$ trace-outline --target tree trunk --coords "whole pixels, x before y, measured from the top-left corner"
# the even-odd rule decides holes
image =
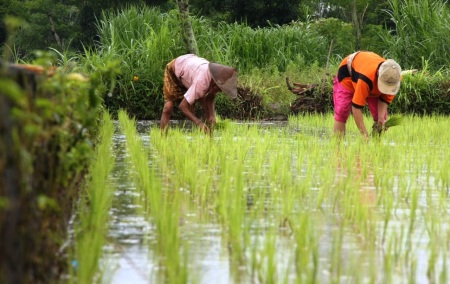
[[[180,15],[180,21],[182,26],[181,29],[181,33],[188,52],[188,53],[192,53],[198,55],[199,55],[198,47],[189,17],[189,15],[188,0],[176,0],[179,9]]]
[[[51,26],[51,30],[59,47],[62,49],[63,48],[62,45],[60,38],[56,31],[55,27],[54,22],[51,15],[49,13],[48,15],[50,22]]]
[[[365,13],[368,7],[368,3],[366,5],[358,17],[357,0],[352,0],[352,20],[355,30],[355,46],[356,50],[360,50],[361,46],[361,41],[363,24]]]
[[[357,11],[357,6],[356,1],[358,0],[353,0],[352,11],[352,20],[355,30],[355,46],[356,50],[359,50],[360,48],[361,30],[361,26],[358,18]]]
[[[1,207],[0,216],[0,237],[1,241],[0,250],[0,271],[2,275],[0,278],[0,282],[5,283],[19,283],[24,281],[23,256],[26,252],[21,250],[20,242],[21,238],[20,233],[20,218],[21,214],[20,207],[20,192],[21,176],[19,170],[20,166],[16,154],[12,149],[15,149],[13,136],[14,130],[18,127],[11,121],[11,115],[12,107],[6,95],[0,90],[0,164],[2,165],[0,169],[0,196],[9,202],[9,206]]]

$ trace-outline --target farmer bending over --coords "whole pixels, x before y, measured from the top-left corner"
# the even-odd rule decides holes
[[[188,54],[177,57],[166,65],[164,77],[164,86],[163,90],[165,103],[162,113],[160,125],[161,130],[166,130],[172,114],[175,102],[180,104],[178,106],[184,115],[206,133],[210,132],[211,128],[215,125],[216,121],[215,116],[215,97],[220,90],[232,98],[237,98],[237,71],[232,67],[210,62],[193,54]],[[196,117],[193,111],[193,107],[196,101],[200,101],[206,123]]]
[[[390,59],[387,60],[380,56],[372,52],[364,51],[359,51],[348,56],[342,61],[339,67],[337,75],[334,79],[333,95],[334,105],[334,133],[341,137],[345,135],[345,129],[346,123],[351,110],[357,127],[366,140],[368,133],[364,123],[362,109],[367,103],[374,120],[375,124],[380,124],[383,129],[387,118],[387,113],[388,105],[392,102],[400,87],[401,75],[401,68],[394,60]]]

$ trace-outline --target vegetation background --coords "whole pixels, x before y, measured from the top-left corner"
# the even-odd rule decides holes
[[[190,0],[189,5],[190,19],[201,56],[213,61],[237,67],[239,72],[240,97],[233,101],[224,96],[219,96],[216,108],[219,115],[226,118],[245,119],[283,117],[304,112],[326,112],[332,109],[332,77],[341,59],[356,50],[370,50],[399,62],[403,69],[420,69],[415,77],[405,76],[401,92],[391,108],[392,112],[412,112],[422,114],[441,113],[448,114],[450,97],[448,73],[450,30],[449,2],[440,0],[425,1],[403,0],[373,1],[337,0],[333,1],[311,0],[240,1],[232,0]],[[115,116],[120,108],[140,119],[159,119],[163,103],[162,96],[163,73],[165,64],[175,57],[188,52],[181,35],[181,23],[176,1],[66,1],[46,0],[24,1],[3,1],[0,7],[0,16],[12,15],[25,20],[15,37],[13,46],[3,46],[11,51],[13,61],[33,62],[35,50],[54,50],[59,58],[55,64],[66,64],[70,62],[87,75],[108,60],[119,60],[121,72],[113,89],[104,94],[104,103]],[[286,76],[295,82],[320,84],[319,88],[307,97],[299,97],[290,92],[285,83]],[[181,113],[175,113],[175,118],[182,118]],[[6,34],[3,26],[2,38]]]

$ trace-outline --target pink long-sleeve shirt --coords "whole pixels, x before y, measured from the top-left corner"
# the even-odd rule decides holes
[[[188,103],[192,105],[195,101],[206,96],[208,94],[212,80],[212,77],[209,71],[208,65],[209,61],[203,58],[197,56],[193,54],[187,54],[181,56],[176,59],[175,64],[175,74],[187,90],[184,96]]]

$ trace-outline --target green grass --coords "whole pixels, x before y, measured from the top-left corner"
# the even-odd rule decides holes
[[[102,115],[102,120],[99,127],[99,133],[97,147],[90,168],[86,187],[86,191],[82,196],[78,209],[78,216],[75,228],[75,243],[73,255],[69,267],[72,267],[72,273],[71,282],[78,283],[91,283],[96,279],[101,279],[102,273],[99,269],[99,261],[102,255],[103,247],[107,239],[109,215],[109,210],[111,206],[114,189],[108,182],[108,177],[114,166],[115,160],[111,149],[112,137],[114,133],[114,126],[108,112],[104,111]]]
[[[171,128],[165,136],[157,126],[152,126],[144,135],[149,135],[150,143],[144,147],[135,129],[136,125],[123,112],[119,120],[129,148],[129,174],[135,177],[144,196],[139,202],[147,207],[148,221],[156,228],[151,233],[155,242],[148,244],[166,279],[176,283],[202,280],[203,260],[225,262],[229,273],[227,281],[237,282],[288,283],[293,279],[303,283],[355,281],[353,282],[395,282],[399,280],[441,282],[446,280],[448,230],[445,221],[448,217],[449,162],[448,135],[441,130],[450,126],[447,118],[442,116],[422,117],[403,115],[401,124],[391,128],[378,139],[362,140],[355,125],[349,125],[347,134],[343,140],[332,139],[333,114],[290,117],[288,126],[264,126],[227,121],[227,126],[216,130],[213,136],[205,135],[196,129]],[[204,254],[209,248],[203,237],[203,228],[213,226],[221,231],[212,237],[220,240],[220,260],[211,259],[214,255]],[[418,262],[425,252],[427,256],[425,271],[419,267]],[[365,121],[372,121],[367,115]]]
[[[135,120],[129,118],[127,113],[123,110],[119,112],[120,128],[126,136],[126,141],[130,164],[133,169],[132,175],[135,179],[144,197],[140,200],[146,209],[146,213],[149,222],[155,224],[157,240],[156,245],[156,250],[159,256],[158,263],[165,268],[158,276],[160,281],[167,281],[170,283],[187,283],[188,275],[186,259],[183,256],[183,250],[187,250],[187,246],[183,246],[180,237],[179,219],[181,218],[181,195],[178,191],[172,192],[175,194],[163,194],[162,189],[161,180],[157,178],[151,169],[147,151],[145,149],[136,130]]]

